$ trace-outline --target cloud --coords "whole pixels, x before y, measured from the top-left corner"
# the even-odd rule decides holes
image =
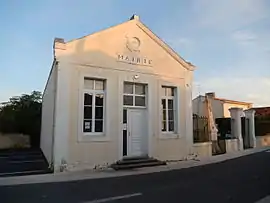
[[[249,31],[245,30],[240,30],[233,32],[231,37],[233,37],[231,38],[239,44],[242,45],[244,45],[255,43],[258,38],[255,34]]]
[[[176,45],[181,46],[189,46],[193,44],[192,40],[187,38],[176,38],[178,39],[170,40],[168,41]]]
[[[177,37],[174,39],[169,39],[165,41],[168,43],[175,49],[183,50],[188,51],[192,50],[192,49],[194,45],[194,41],[188,38],[182,37]]]
[[[269,12],[266,5],[268,1],[264,0],[218,0],[220,1],[212,0],[203,0],[197,1],[193,1],[192,9],[197,19],[199,25],[204,27],[208,27],[210,26],[216,29],[233,29],[253,23],[257,22],[268,17],[269,17]]]
[[[217,97],[235,100],[251,102],[256,106],[270,106],[270,94],[265,90],[270,90],[270,79],[266,77],[251,77],[247,78],[227,77],[216,77],[214,78],[207,78],[197,81],[193,86],[193,97],[196,97],[199,93],[204,94],[207,92],[216,92]]]

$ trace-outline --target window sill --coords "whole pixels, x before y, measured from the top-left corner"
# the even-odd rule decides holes
[[[161,133],[159,138],[162,139],[178,139],[182,137],[178,134],[173,132],[172,133],[168,132],[163,132]]]
[[[110,141],[109,137],[104,134],[106,133],[83,133],[78,137],[78,141],[81,142],[106,142]]]

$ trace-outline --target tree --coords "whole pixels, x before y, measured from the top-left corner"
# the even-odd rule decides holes
[[[8,102],[4,102],[0,108],[0,132],[7,133],[21,133],[30,136],[31,144],[32,147],[38,147],[40,138],[41,118],[41,110],[42,104],[41,106],[42,95],[40,91],[34,91],[30,94],[23,94],[20,96],[15,96],[10,98]]]

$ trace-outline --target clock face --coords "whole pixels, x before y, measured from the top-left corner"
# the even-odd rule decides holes
[[[132,51],[139,51],[140,44],[141,44],[140,40],[136,37],[130,37],[132,38],[128,38],[127,43],[127,47]]]
[[[130,42],[132,47],[136,49],[139,48],[140,44],[140,42],[138,38],[134,37],[132,39],[131,37],[131,42]]]

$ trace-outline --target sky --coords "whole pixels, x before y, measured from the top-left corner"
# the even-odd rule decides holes
[[[44,1],[30,0],[9,0],[0,2],[0,102],[6,101],[9,97],[36,90],[43,91],[48,77],[52,62],[52,45],[55,37],[63,38],[67,41],[71,39],[75,39],[123,22],[127,20],[134,14],[139,15],[141,21],[145,24],[156,34],[174,49],[180,56],[194,64],[197,68],[194,74],[193,97],[206,92],[215,92],[217,97],[243,101],[253,102],[255,106],[270,106],[270,1],[266,0],[168,0],[138,0],[134,1],[118,0],[48,0]]]

